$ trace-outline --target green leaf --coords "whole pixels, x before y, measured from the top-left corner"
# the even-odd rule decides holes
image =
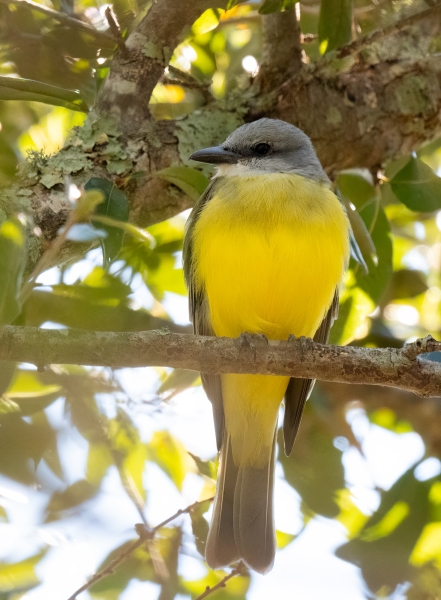
[[[48,320],[71,327],[96,331],[137,331],[159,329],[167,326],[178,332],[185,333],[187,328],[176,326],[173,322],[153,316],[143,309],[133,310],[126,306],[126,296],[115,301],[109,292],[109,297],[96,294],[94,289],[80,284],[66,287],[81,288],[70,294],[62,295],[41,290],[33,291],[24,308],[25,325],[38,326]]]
[[[187,472],[188,460],[188,455],[182,443],[171,435],[168,431],[156,431],[153,436],[148,446],[149,450],[149,459],[155,462],[170,478],[180,491]]]
[[[216,480],[217,474],[217,465],[215,461],[204,461],[199,457],[195,455],[190,452],[187,452],[195,462],[198,470],[200,474],[205,476],[213,480]]]
[[[199,377],[199,374],[193,371],[182,369],[174,369],[161,384],[157,392],[158,395],[165,395],[165,400],[169,400],[186,389],[193,386]]]
[[[211,504],[207,503],[203,503],[196,506],[190,513],[191,522],[193,534],[195,538],[196,547],[199,553],[205,558],[205,549],[209,526],[207,521],[203,516],[208,510]]]
[[[87,106],[77,91],[69,90],[32,80],[0,76],[0,100],[13,100],[34,101],[56,106],[61,106],[75,111],[88,112]]]
[[[99,488],[85,480],[79,480],[61,492],[57,491],[53,493],[47,507],[48,516],[45,522],[49,522],[57,518],[57,513],[73,508],[94,497],[98,493]]]
[[[288,546],[296,537],[296,535],[287,533],[279,530],[276,530],[276,539],[277,547],[280,551],[281,550]]]
[[[401,269],[393,272],[389,288],[386,295],[383,299],[383,303],[388,303],[394,300],[413,298],[427,291],[428,287],[425,274],[417,270],[405,269]]]
[[[264,15],[277,12],[285,11],[293,8],[295,4],[298,0],[265,0],[263,4],[259,9],[259,13]]]
[[[92,485],[97,486],[100,484],[108,469],[113,463],[112,455],[108,444],[101,443],[90,444],[90,445],[87,463],[87,479]]]
[[[321,4],[318,27],[318,31],[321,53],[329,52],[351,41],[352,17],[352,0],[321,0]]]
[[[16,593],[23,592],[32,588],[39,584],[40,582],[35,572],[35,565],[45,556],[46,549],[38,554],[16,563],[0,563],[0,592],[5,593],[15,592]]]
[[[213,594],[213,599],[224,600],[244,600],[250,585],[250,574],[244,573],[243,575],[234,577],[228,581],[227,585],[223,588],[218,590],[214,596]],[[205,577],[197,580],[182,580],[182,585],[187,594],[191,594],[191,598],[196,598],[208,587],[213,587],[220,583],[227,573],[223,570],[210,571],[210,570]]]
[[[395,196],[409,209],[418,212],[432,212],[441,209],[441,180],[428,165],[419,159],[412,156],[409,161],[393,178],[390,183]]]
[[[190,199],[196,202],[205,190],[209,182],[206,176],[198,170],[188,167],[174,166],[176,167],[169,167],[160,171],[156,172],[157,176],[175,185],[188,195]]]
[[[35,467],[40,461],[46,449],[51,442],[53,430],[45,419],[30,423],[26,422],[16,413],[2,415],[2,420],[0,440],[0,472],[16,481],[31,484],[35,484]],[[44,415],[41,411],[38,415]]]
[[[19,295],[22,277],[26,259],[26,242],[25,229],[21,222],[18,218],[15,217],[3,222],[0,226],[0,326],[10,323],[17,317],[21,310],[21,304],[19,300]]]
[[[129,217],[129,204],[126,194],[117,188],[114,183],[109,180],[101,178],[91,178],[84,186],[85,190],[98,190],[102,192],[104,196],[104,201],[96,206],[96,214],[114,219],[123,222],[127,222]],[[107,237],[100,242],[103,250],[103,261],[106,268],[118,255],[122,245],[124,233],[121,228],[103,224],[99,226],[107,232]]]
[[[387,585],[391,592],[399,583],[410,580],[412,569],[409,560],[424,527],[430,520],[430,503],[428,498],[432,481],[418,481],[414,475],[415,465],[400,477],[390,489],[382,494],[382,500],[379,508],[369,519],[356,537],[338,548],[336,552],[338,557],[355,564],[361,568],[362,574],[370,589],[374,592]]]
[[[134,578],[143,581],[156,581],[156,575],[150,555],[145,545],[139,547],[129,555],[128,559],[113,572],[91,587],[89,591],[92,597],[98,600],[118,600],[122,592],[126,588],[129,581]],[[117,557],[124,553],[137,540],[133,539],[128,541],[116,548],[106,557],[97,570],[98,572],[104,569]]]

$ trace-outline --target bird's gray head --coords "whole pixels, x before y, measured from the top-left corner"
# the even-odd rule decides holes
[[[321,182],[329,181],[317,157],[309,137],[302,131],[289,123],[279,120],[264,118],[257,121],[243,125],[234,131],[220,146],[200,150],[191,155],[192,160],[214,164],[218,165],[218,175],[248,175],[254,173],[290,173],[302,175]]]

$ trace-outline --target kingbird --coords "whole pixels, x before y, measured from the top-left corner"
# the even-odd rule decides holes
[[[322,343],[327,343],[330,328],[338,313],[339,289],[348,263],[350,250],[350,228],[343,206],[330,188],[330,182],[319,161],[309,138],[303,131],[283,121],[265,118],[239,127],[220,146],[199,150],[189,157],[193,160],[217,165],[217,172],[189,216],[184,243],[184,270],[189,293],[190,313],[195,333],[200,335],[237,337],[243,334],[262,334],[271,340],[285,340],[290,336],[306,336]],[[219,568],[240,560],[257,572],[266,573],[273,567],[276,546],[273,510],[273,494],[278,412],[283,398],[285,406],[283,429],[285,452],[290,455],[305,405],[315,381],[290,377],[238,374],[201,374],[203,386],[212,403],[217,444],[220,454],[220,465],[212,520],[206,544],[206,561],[211,568]]]

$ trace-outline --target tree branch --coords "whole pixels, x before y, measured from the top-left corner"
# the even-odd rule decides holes
[[[261,86],[262,91],[267,92],[298,73],[302,67],[302,53],[300,25],[298,21],[295,7],[283,12],[278,12],[265,15],[262,19],[263,40],[262,61],[257,79]]]
[[[289,376],[316,379],[333,382],[390,386],[413,392],[422,397],[432,397],[441,396],[441,365],[437,362],[418,359],[419,355],[441,350],[441,344],[430,336],[407,345],[403,349],[344,347],[318,344],[307,338],[291,339],[284,341],[267,341],[264,337],[244,335],[236,339],[198,336],[171,333],[166,330],[131,333],[87,332],[76,330],[49,330],[26,327],[5,326],[0,333],[0,360],[32,363],[40,367],[49,364],[73,364],[105,366],[116,368],[152,366],[164,366],[199,371],[205,373],[242,373]]]
[[[225,7],[227,0],[195,0],[183,3],[178,0],[163,0],[153,3],[147,14],[127,39],[124,53],[118,52],[113,60],[111,71],[103,86],[98,103],[98,111],[112,115],[117,119],[120,129],[125,133],[132,133],[144,130],[151,118],[149,107],[149,101],[152,93],[171,57],[174,49],[178,44],[186,31],[203,12],[214,4],[218,7]]]

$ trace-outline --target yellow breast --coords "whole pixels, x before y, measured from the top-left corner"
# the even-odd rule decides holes
[[[216,335],[235,337],[242,332],[263,333],[270,339],[285,339],[290,335],[312,337],[330,305],[336,288],[341,282],[349,254],[348,222],[340,203],[333,193],[324,186],[298,175],[278,174],[226,177],[219,183],[216,193],[203,210],[195,226],[193,237],[196,285],[207,293],[213,328]]]

